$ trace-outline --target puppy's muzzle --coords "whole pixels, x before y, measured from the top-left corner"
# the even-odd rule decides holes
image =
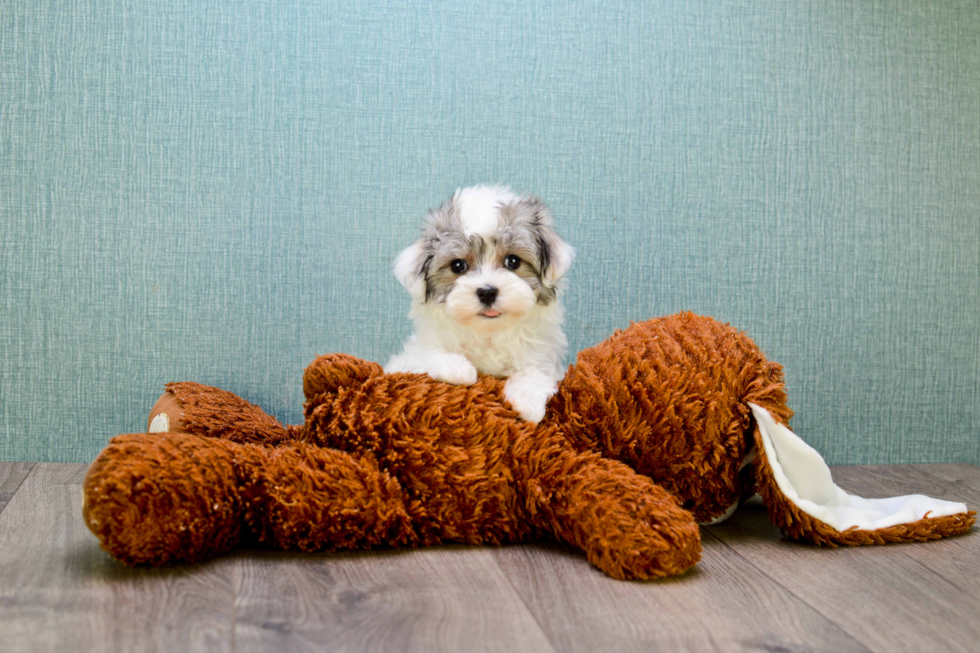
[[[498,288],[487,286],[476,289],[476,294],[481,303],[488,307],[491,307],[498,295]]]

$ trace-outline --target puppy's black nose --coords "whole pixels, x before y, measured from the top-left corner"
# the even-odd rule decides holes
[[[488,286],[486,287],[478,288],[476,291],[476,295],[483,304],[489,307],[493,304],[498,294],[498,288]]]

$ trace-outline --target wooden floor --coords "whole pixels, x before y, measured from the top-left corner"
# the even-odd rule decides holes
[[[962,537],[932,543],[831,550],[783,541],[758,504],[745,506],[727,524],[703,529],[704,555],[699,567],[680,578],[648,583],[614,581],[591,568],[580,553],[549,543],[498,548],[453,546],[422,550],[323,555],[241,552],[200,565],[136,570],[116,563],[101,551],[81,520],[81,483],[86,466],[70,464],[0,463],[0,651],[338,651],[645,651],[980,651],[980,535],[977,528]],[[835,467],[834,476],[843,488],[869,497],[918,492],[980,506],[980,468],[968,465],[920,465],[896,467]]]

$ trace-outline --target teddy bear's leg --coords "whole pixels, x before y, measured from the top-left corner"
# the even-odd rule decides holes
[[[416,544],[417,539],[399,484],[369,460],[358,460],[343,452],[294,442],[274,446],[244,444],[186,434],[127,434],[114,438],[90,468],[83,485],[85,521],[107,552],[125,563],[160,564],[203,559],[231,548],[247,537],[284,549],[323,550]]]
[[[545,447],[532,451],[523,464],[524,470],[529,472],[524,488],[528,511],[533,521],[562,540],[585,551],[590,562],[616,579],[644,579],[669,576],[681,573],[698,562],[701,550],[699,529],[692,514],[681,508],[674,497],[647,477],[639,475],[626,465],[591,453],[577,453]]]
[[[398,481],[378,467],[373,457],[357,458],[339,450],[297,442],[270,449],[262,465],[250,465],[244,477],[251,511],[250,523],[259,540],[283,549],[309,551],[370,548],[380,546],[411,546],[429,542],[420,540],[414,527],[408,499]]]
[[[295,437],[296,427],[285,427],[277,420],[258,407],[232,393],[216,388],[192,382],[166,383],[166,391],[149,412],[147,432],[152,433],[170,432],[175,433],[186,433],[238,442],[275,444]]]
[[[878,499],[868,499],[848,493],[833,483],[830,470],[819,453],[777,420],[764,408],[752,402],[751,407],[757,426],[755,433],[758,452],[755,462],[758,488],[774,524],[791,537],[829,546],[921,541],[962,533],[973,525],[976,513],[967,509],[966,504],[941,500],[922,495],[911,495]]]

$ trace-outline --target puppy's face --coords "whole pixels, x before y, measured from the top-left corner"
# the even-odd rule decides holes
[[[395,261],[395,274],[417,302],[439,306],[458,323],[474,331],[489,332],[513,326],[539,307],[555,302],[557,284],[572,262],[575,251],[554,232],[552,216],[546,206],[538,198],[517,196],[506,188],[478,186],[459,190],[439,208],[429,213],[421,238],[401,253]]]

